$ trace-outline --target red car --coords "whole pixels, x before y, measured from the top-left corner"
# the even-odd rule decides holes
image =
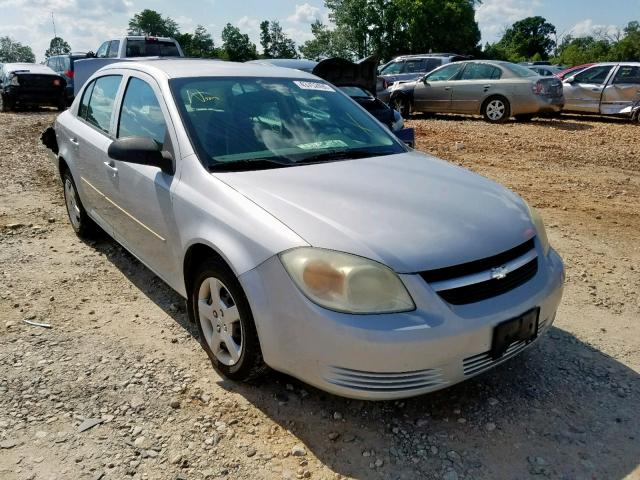
[[[595,65],[592,63],[587,63],[589,64],[585,64],[572,67],[564,70],[554,75],[558,78],[562,80],[569,77],[570,76],[576,75],[576,74],[590,66]]]

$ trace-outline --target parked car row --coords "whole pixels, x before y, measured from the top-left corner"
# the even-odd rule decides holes
[[[581,66],[551,75],[539,75],[534,68],[551,68],[547,66],[524,66],[507,62],[480,60],[472,60],[453,63],[439,67],[420,79],[412,82],[396,83],[390,90],[390,104],[399,110],[405,118],[412,113],[420,112],[441,113],[480,114],[489,122],[503,122],[514,116],[517,120],[531,120],[535,115],[554,114],[562,112],[625,116],[631,118],[632,105],[640,98],[640,63],[628,62],[598,64]]]

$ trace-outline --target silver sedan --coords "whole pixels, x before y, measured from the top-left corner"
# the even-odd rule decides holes
[[[389,101],[400,110],[403,117],[416,112],[474,114],[480,114],[489,122],[503,122],[514,116],[518,120],[528,120],[541,113],[560,113],[564,104],[562,83],[554,77],[543,77],[526,67],[507,62],[474,60],[453,63],[440,67],[417,81],[396,84]]]
[[[190,319],[198,326],[202,346],[219,373],[239,382],[255,378],[269,366],[333,393],[363,399],[401,398],[439,389],[486,371],[528,347],[552,326],[562,294],[564,271],[561,259],[550,246],[540,216],[513,192],[476,174],[409,149],[348,96],[313,75],[287,69],[201,60],[175,60],[118,63],[102,68],[86,83],[71,108],[57,118],[54,137],[42,136],[55,152],[72,228],[81,236],[91,235],[99,225],[186,299]]]

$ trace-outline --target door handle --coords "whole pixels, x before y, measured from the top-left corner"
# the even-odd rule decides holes
[[[483,87],[484,89],[488,89],[492,86],[490,85],[484,85]]]
[[[118,174],[118,169],[113,163],[104,161],[103,163],[107,169],[111,171],[111,172],[114,176]]]
[[[80,145],[79,144],[79,142],[76,137],[71,137],[70,136],[69,141],[76,146]]]
[[[599,92],[603,89],[597,88],[592,88],[591,90],[595,92]]]
[[[448,91],[451,90],[451,87],[444,87],[444,90]]]

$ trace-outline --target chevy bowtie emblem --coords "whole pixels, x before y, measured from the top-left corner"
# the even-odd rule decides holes
[[[505,265],[491,269],[491,278],[497,280],[504,279],[507,275],[509,272],[509,270]]]

